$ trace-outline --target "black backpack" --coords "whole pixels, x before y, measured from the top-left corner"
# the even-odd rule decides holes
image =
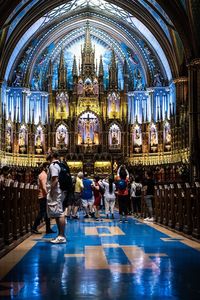
[[[142,193],[141,186],[137,185],[135,191],[135,196],[141,196]]]
[[[58,178],[59,183],[60,187],[61,190],[63,191],[67,191],[69,192],[73,190],[73,184],[71,174],[69,173],[69,169],[64,163],[58,162],[54,162],[57,163],[59,165],[61,170],[60,170]]]

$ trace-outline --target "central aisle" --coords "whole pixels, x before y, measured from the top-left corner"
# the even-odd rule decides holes
[[[20,256],[31,241],[33,245],[20,261],[0,280],[0,299],[46,299],[61,299],[76,300],[87,299],[102,300],[113,299],[125,300],[154,299],[200,299],[200,251],[187,246],[188,240],[155,225],[145,224],[133,218],[129,218],[129,223],[120,223],[116,220],[105,219],[101,222],[95,222],[91,219],[86,220],[82,218],[78,220],[70,220],[66,226],[67,244],[50,244],[48,240],[56,234],[43,236],[33,235],[26,241],[12,251],[11,264],[16,255]],[[5,256],[0,262],[0,269],[4,268],[8,260]],[[192,244],[198,247],[197,242]]]

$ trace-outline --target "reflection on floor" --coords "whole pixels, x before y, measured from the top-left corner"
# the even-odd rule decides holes
[[[189,240],[177,234],[173,233],[154,224],[147,224],[130,217],[128,223],[118,223],[118,214],[114,220],[104,219],[100,222],[96,222],[91,219],[85,220],[81,216],[80,220],[70,220],[66,226],[67,244],[52,244],[48,241],[56,234],[39,236],[33,235],[7,255],[0,260],[0,299],[46,299],[67,299],[71,300],[88,299],[100,300],[113,299],[125,300],[156,299],[200,299],[200,244]]]

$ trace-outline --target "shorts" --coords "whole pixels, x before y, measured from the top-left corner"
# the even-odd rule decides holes
[[[74,195],[74,206],[81,206],[81,193],[79,193],[75,192]]]
[[[89,199],[82,199],[82,205],[83,207],[87,207],[89,205],[93,205],[94,203],[94,197],[93,197]]]
[[[52,198],[49,193],[47,196],[47,214],[49,218],[55,218],[64,216],[63,209],[63,205],[64,193],[62,192],[55,192]]]
[[[65,208],[69,206],[73,206],[74,204],[74,193],[72,192],[65,192],[66,194],[64,195],[66,195],[63,202],[63,207]]]

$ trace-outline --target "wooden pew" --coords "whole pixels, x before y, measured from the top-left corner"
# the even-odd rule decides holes
[[[5,250],[4,248],[5,246],[4,233],[5,227],[4,223],[5,217],[5,211],[4,207],[5,203],[5,189],[4,182],[2,181],[0,181],[0,196],[1,194],[0,201],[0,254],[3,255]]]
[[[176,192],[175,194],[175,189],[174,184],[170,184],[169,192],[169,196],[168,211],[168,224],[167,224],[170,228],[174,228],[175,226],[175,200],[177,196]]]
[[[12,215],[13,221],[13,236],[14,240],[16,240],[20,238],[20,209],[19,192],[19,184],[16,180],[16,183],[15,181],[12,188],[13,192],[12,190],[13,197],[12,202],[13,211]]]
[[[160,184],[159,185],[158,187],[159,189],[160,206],[159,213],[157,220],[158,218],[158,222],[162,224],[163,222],[163,215],[164,201],[165,201],[164,198],[165,195],[164,190],[164,186]]]
[[[192,206],[192,221],[193,225],[192,232],[192,236],[198,239],[200,239],[200,184],[199,182],[195,182],[194,185],[194,196]]]
[[[175,209],[175,229],[179,231],[182,231],[183,229],[183,203],[185,195],[185,193],[181,185],[182,184],[177,183],[177,190],[176,188],[177,194],[177,200]]]
[[[25,185],[24,183],[20,183],[19,190],[19,198],[20,214],[20,234],[21,236],[25,235],[26,231],[26,228],[25,223],[26,225],[25,216]]]
[[[30,232],[31,230],[31,216],[30,218],[31,210],[30,212],[31,206],[31,192],[30,185],[28,182],[25,186],[25,192],[24,190],[25,196],[25,212],[24,210],[25,218],[25,224],[26,232]]]
[[[163,210],[162,214],[163,218],[162,222],[164,226],[165,224],[167,227],[168,223],[169,207],[170,200],[169,191],[169,186],[166,184],[164,184],[164,194],[163,201],[162,205],[163,203],[162,212]]]
[[[189,183],[185,183],[185,196],[184,200],[183,215],[183,232],[187,234],[191,234],[192,232],[192,206],[193,196],[192,190]]]
[[[6,180],[5,183],[5,194],[4,202],[5,200],[4,206],[5,210],[4,221],[5,226],[4,229],[4,240],[6,245],[10,245],[13,241],[13,229],[12,210],[12,196],[13,182],[9,180]]]

